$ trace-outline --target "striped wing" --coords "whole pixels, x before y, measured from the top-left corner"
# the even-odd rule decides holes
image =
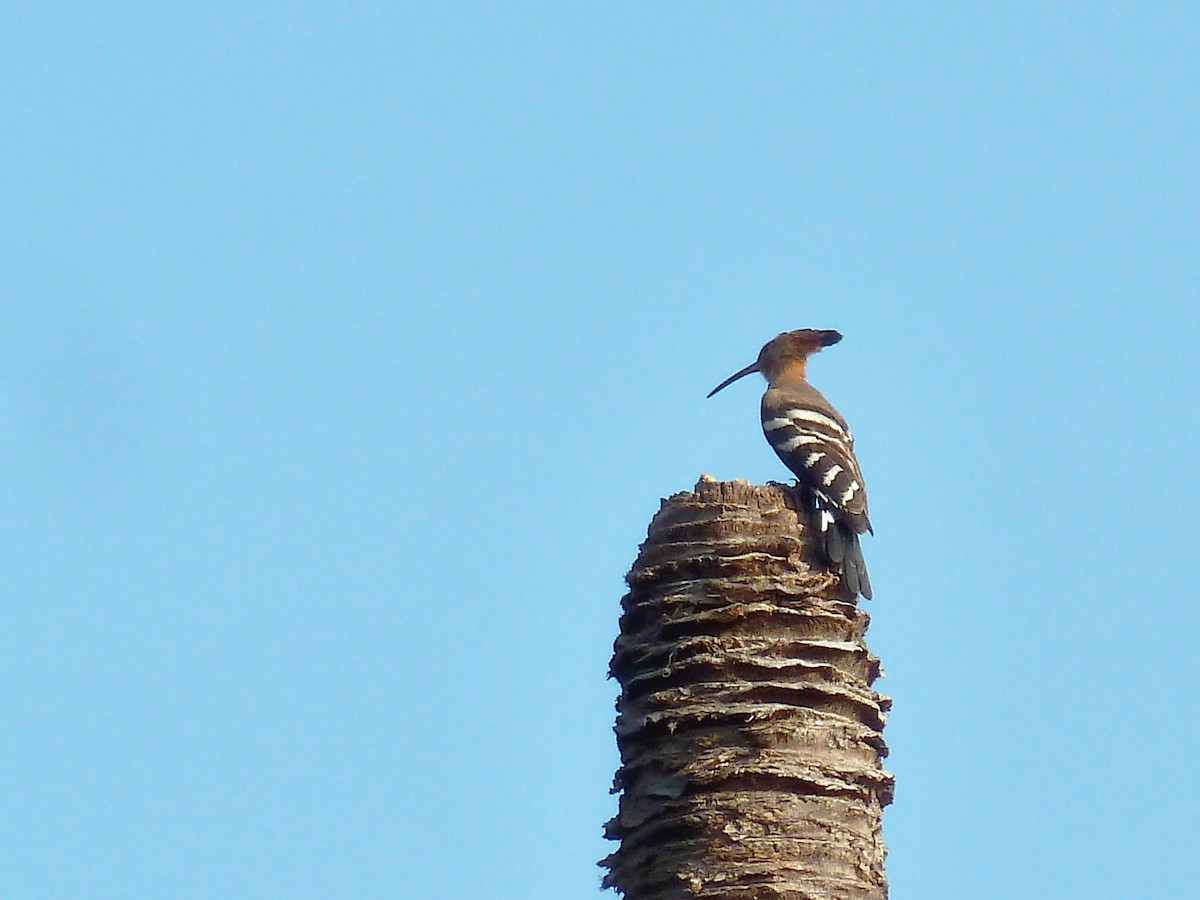
[[[763,397],[762,424],[768,441],[782,461],[815,496],[824,513],[821,524],[823,531],[834,518],[846,523],[857,533],[871,530],[868,514],[865,484],[853,450],[853,438],[844,420],[814,388],[803,391],[772,389]]]

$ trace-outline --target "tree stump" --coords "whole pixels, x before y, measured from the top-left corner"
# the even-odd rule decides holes
[[[609,870],[603,882],[631,900],[854,900],[887,898],[881,811],[893,797],[893,778],[881,766],[887,751],[881,734],[890,700],[870,688],[881,668],[864,639],[870,617],[853,602],[837,599],[838,575],[826,569],[803,515],[798,516],[789,490],[780,486],[716,481],[704,475],[693,490],[664,500],[630,573],[610,673],[621,685],[615,731],[622,760],[613,787],[620,795],[618,814],[607,824],[606,836],[621,844],[602,864]]]

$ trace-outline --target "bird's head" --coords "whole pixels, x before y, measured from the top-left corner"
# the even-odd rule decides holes
[[[709,393],[710,397],[738,379],[755,372],[761,373],[772,386],[789,375],[804,379],[807,357],[825,347],[833,345],[842,339],[841,333],[835,330],[809,329],[801,329],[793,331],[781,333],[762,347],[755,362],[729,377]]]

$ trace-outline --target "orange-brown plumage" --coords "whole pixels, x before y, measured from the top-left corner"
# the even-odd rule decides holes
[[[762,347],[756,364],[771,386],[784,382],[806,380],[806,365],[809,356],[841,340],[840,332],[829,330],[802,329],[781,334]]]

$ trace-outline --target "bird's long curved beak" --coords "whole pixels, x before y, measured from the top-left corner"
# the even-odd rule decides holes
[[[735,381],[745,376],[760,371],[757,361],[732,375],[716,387],[707,395],[706,399],[711,397]]]

